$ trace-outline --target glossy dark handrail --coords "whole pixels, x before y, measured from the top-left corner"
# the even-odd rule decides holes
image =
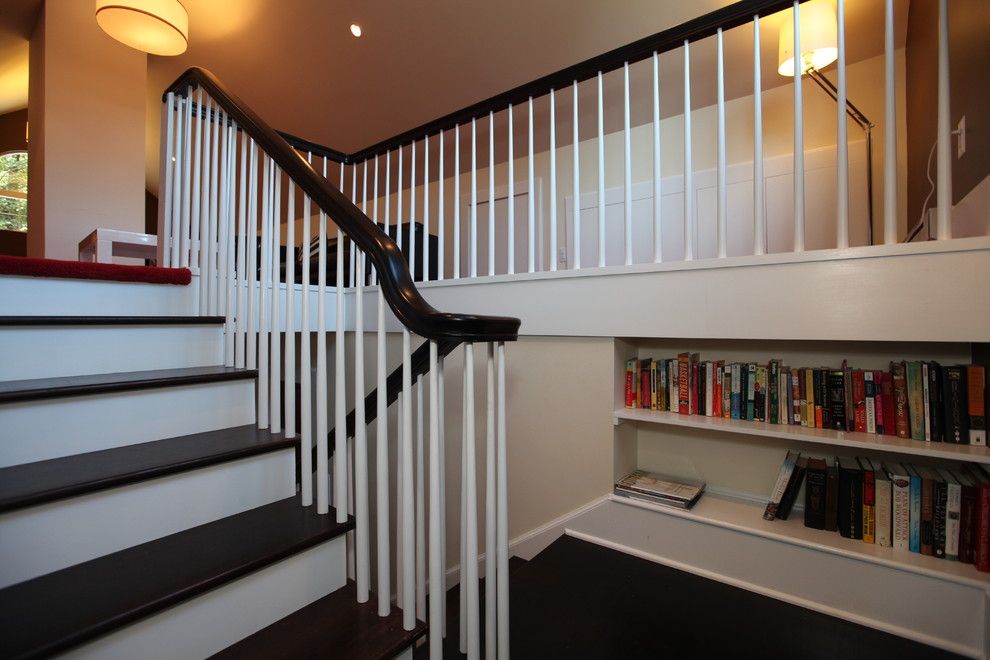
[[[191,67],[164,91],[183,95],[199,85],[232,118],[323,212],[327,213],[373,262],[379,275],[379,284],[392,311],[403,326],[418,335],[433,340],[450,339],[461,341],[512,341],[517,339],[520,320],[515,318],[446,313],[434,309],[420,295],[410,275],[407,263],[395,242],[356,206],[322,176],[282,137],[208,71],[198,67]]]

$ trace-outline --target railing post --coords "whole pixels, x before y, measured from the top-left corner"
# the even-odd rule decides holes
[[[623,112],[624,170],[624,262],[627,266],[632,264],[632,173],[630,123],[630,100],[629,63],[625,62],[623,68],[623,88],[624,94]]]
[[[528,190],[528,273],[535,272],[535,194],[536,196],[534,169],[534,132],[533,99],[530,95],[528,102]]]
[[[245,246],[247,263],[246,268],[246,295],[247,301],[246,308],[245,367],[254,370],[257,366],[258,325],[255,318],[255,305],[258,293],[258,270],[257,266],[258,226],[257,202],[258,198],[258,151],[256,143],[251,138],[250,145],[249,178],[248,185],[248,208],[246,242],[250,236],[250,244]]]
[[[356,279],[355,305],[354,410],[355,414],[354,431],[354,461],[353,474],[355,530],[354,538],[355,554],[355,574],[357,602],[363,603],[368,601],[370,588],[370,561],[368,483],[367,428],[364,402],[365,394],[364,369],[364,302],[363,298],[365,282],[364,252],[359,250],[356,255],[358,272]],[[337,434],[344,430],[338,427]]]
[[[269,379],[269,312],[268,291],[271,274],[270,259],[271,244],[270,239],[270,224],[271,184],[273,164],[268,155],[263,154],[263,176],[261,223],[261,256],[259,292],[258,370],[257,388],[258,392],[258,405],[257,412],[259,429],[269,429],[269,395],[268,391]]]
[[[272,327],[271,338],[270,399],[270,425],[272,433],[278,433],[282,431],[281,413],[282,409],[281,388],[282,367],[281,362],[281,339],[282,331],[280,254],[281,240],[280,235],[281,221],[281,169],[273,164],[272,173],[274,178],[273,185],[274,190],[271,203],[272,225],[271,237],[272,263],[271,319]]]
[[[514,163],[514,142],[513,105],[509,104],[507,110],[508,135],[507,180],[507,267],[506,274],[515,274],[515,223],[514,202],[515,198]]]
[[[401,459],[400,463],[401,477],[401,573],[403,624],[404,630],[411,630],[416,626],[415,558],[413,456],[412,438],[413,434],[411,397],[412,383],[411,350],[411,338],[409,330],[403,329],[402,387],[404,403],[401,409],[402,434],[400,442]]]
[[[377,339],[376,384],[378,395],[376,401],[376,510],[377,532],[376,536],[378,611],[379,616],[388,616],[391,607],[389,492],[389,470],[386,362],[387,358],[385,302],[384,289],[379,285],[378,296],[378,328]],[[390,233],[390,213],[389,209],[390,193],[390,152],[386,152],[385,207],[384,231]]]
[[[717,73],[716,88],[717,96],[717,258],[723,258],[727,257],[727,179],[726,152],[725,106],[724,89],[724,57],[722,28],[718,28],[716,33],[717,55]]]
[[[310,506],[313,502],[313,470],[311,453],[313,448],[312,437],[312,407],[311,340],[309,306],[310,298],[311,204],[309,195],[303,194],[302,246],[303,251],[302,268],[301,324],[300,345],[300,406],[301,410],[300,449],[300,485],[302,506]],[[312,163],[312,154],[308,153],[307,161]]]
[[[488,178],[489,198],[488,221],[488,248],[487,252],[488,266],[488,276],[495,276],[495,177],[494,173],[495,167],[495,160],[494,153],[495,149],[494,136],[494,114],[491,110],[489,113],[489,157]]]
[[[479,602],[477,534],[477,504],[475,439],[474,362],[474,344],[469,342],[465,346],[465,398],[464,402],[466,425],[465,444],[466,485],[465,489],[466,529],[466,566],[462,565],[462,579],[466,579],[467,657],[472,660],[480,658]]]
[[[892,0],[885,0],[885,17],[884,80],[885,84],[884,157],[884,244],[893,244],[897,242],[897,136],[895,76],[894,8]]]
[[[335,444],[334,455],[334,504],[337,522],[346,522],[348,513],[347,457],[346,406],[346,387],[345,360],[346,352],[344,331],[346,324],[344,299],[345,279],[344,261],[345,237],[342,230],[338,224],[337,229],[336,279],[335,294],[336,307],[335,330],[335,345],[334,362],[335,366],[334,395]],[[343,187],[344,165],[341,163],[341,188]]]

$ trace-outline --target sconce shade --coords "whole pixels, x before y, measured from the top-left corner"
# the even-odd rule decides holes
[[[838,55],[837,44],[837,24],[834,6],[826,0],[814,0],[799,5],[801,61],[801,75],[812,69],[820,70],[835,61]],[[795,74],[793,51],[794,45],[793,22],[793,10],[788,10],[780,30],[778,49],[778,74],[792,78]]]
[[[188,38],[188,15],[182,4],[177,0],[96,0],[95,7],[97,23],[108,35],[126,45],[150,54],[167,56],[178,55],[186,50]]]

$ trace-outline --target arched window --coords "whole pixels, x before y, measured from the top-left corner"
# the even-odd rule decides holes
[[[24,151],[15,151],[0,155],[0,229],[23,232],[27,232],[28,154]]]

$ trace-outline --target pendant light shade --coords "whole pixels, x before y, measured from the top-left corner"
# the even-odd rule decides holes
[[[188,15],[182,4],[177,0],[96,0],[95,7],[97,24],[110,36],[128,46],[150,54],[169,56],[180,54],[186,50],[188,37]]]
[[[800,5],[799,12],[800,27],[801,65],[800,71],[803,76],[810,69],[820,70],[835,61],[838,55],[837,44],[837,23],[834,5],[827,0],[813,0]],[[778,56],[778,73],[783,76],[793,77],[795,73],[793,52],[794,46],[793,19],[793,10],[789,10],[786,14],[779,33]]]

